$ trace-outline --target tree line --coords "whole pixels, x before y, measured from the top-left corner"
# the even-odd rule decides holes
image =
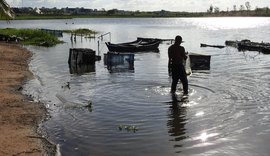
[[[252,10],[252,6],[248,0],[245,4],[238,6],[234,5],[230,11],[228,7],[226,11],[225,11],[216,6],[210,5],[206,12],[186,12],[159,10],[161,11],[130,11],[114,9],[108,10],[103,9],[99,10],[95,9],[75,8],[63,8],[59,9],[55,7],[53,8],[44,8],[46,7],[38,8],[25,7],[23,8],[12,8],[7,4],[5,0],[0,0],[0,17],[6,19],[11,19],[15,17],[18,19],[22,17],[35,17],[40,18],[46,16],[61,18],[84,17],[201,17],[224,16],[270,16],[270,12],[268,7],[260,8],[256,7],[256,8]]]
[[[216,6],[210,5],[209,9],[207,9],[206,14],[207,12],[208,16],[270,16],[270,12],[268,7],[265,7],[261,8],[257,7],[254,9],[252,9],[252,7],[249,1],[245,2],[246,3],[238,6],[234,4],[231,10],[230,11],[228,7],[226,11],[222,10],[220,10],[220,8]]]

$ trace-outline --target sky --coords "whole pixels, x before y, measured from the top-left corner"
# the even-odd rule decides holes
[[[10,5],[12,7],[29,7],[38,8],[42,7],[53,8],[53,7],[62,8],[68,7],[71,8],[77,7],[81,8],[82,7],[92,9],[97,9],[99,10],[103,8],[106,10],[115,9],[121,10],[125,10],[138,11],[136,10],[145,11],[158,11],[162,10],[173,11],[178,11],[199,12],[203,12],[207,11],[211,5],[225,11],[229,10],[233,10],[233,6],[236,5],[238,10],[241,4],[245,6],[245,2],[249,2],[252,10],[258,7],[270,7],[270,0],[6,0]]]

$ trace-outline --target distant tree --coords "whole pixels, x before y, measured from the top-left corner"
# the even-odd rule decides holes
[[[251,9],[250,2],[246,1],[248,2],[245,2],[246,9],[249,11]]]
[[[215,13],[219,13],[220,11],[219,7],[215,7],[214,10]]]
[[[210,5],[209,9],[207,11],[208,13],[212,13],[214,8],[213,5]]]
[[[235,5],[233,5],[233,11],[237,11],[237,6]]]
[[[240,5],[239,11],[240,10],[241,11],[245,10],[245,9],[244,5]]]
[[[15,15],[13,11],[10,7],[8,3],[4,0],[0,0],[0,17],[3,17],[7,19],[7,20],[9,19],[13,19]]]
[[[107,15],[113,15],[117,13],[119,11],[116,9],[112,9],[107,11]]]
[[[256,6],[255,11],[257,14],[259,11],[259,10],[258,6]]]

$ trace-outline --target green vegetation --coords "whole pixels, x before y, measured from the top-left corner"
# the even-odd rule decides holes
[[[215,6],[211,5],[210,6],[206,13],[204,13],[205,15],[210,17],[214,17],[219,16],[217,17],[224,16],[250,16],[259,17],[257,16],[264,17],[269,17],[270,15],[270,11],[268,7],[260,8],[257,7],[253,10],[251,9],[252,7],[250,3],[250,2],[246,1],[244,5],[240,5],[239,8],[240,9],[236,9],[239,7],[235,5],[233,5],[233,8],[230,12],[228,7],[227,10],[228,11],[221,11],[220,8]]]
[[[134,12],[126,11],[125,13],[119,12],[110,12],[103,14],[105,13],[87,14],[82,14],[60,15],[48,14],[38,15],[20,14],[16,14],[15,20],[38,19],[63,19],[82,18],[152,18],[169,17],[167,18],[174,17],[223,17],[228,16],[232,17],[237,16],[250,16],[269,17],[270,15],[270,10],[268,7],[264,8],[257,8],[253,10],[243,10],[243,6],[239,9],[241,10],[223,11],[221,10],[217,7],[213,7],[212,5],[207,12],[186,12],[166,11],[164,10],[152,12],[142,12],[138,11]],[[0,21],[1,19],[3,20],[4,19],[0,17]]]
[[[119,125],[118,128],[120,131],[125,130],[129,132],[131,131],[135,133],[137,130],[138,132],[138,128],[136,126],[130,125]]]
[[[98,33],[96,31],[84,28],[79,28],[81,29],[68,30],[64,30],[65,33],[70,33],[83,36],[89,36],[93,34],[94,34]]]
[[[32,45],[44,46],[48,47],[53,46],[59,43],[64,43],[61,41],[55,36],[47,32],[37,29],[20,29],[10,28],[6,28],[4,29],[0,29],[0,37],[1,35],[5,36],[9,36],[9,37],[14,39],[15,37],[18,41],[19,39],[23,44]]]
[[[55,15],[24,15],[16,14],[15,19],[18,20],[35,20],[50,19],[70,19],[73,17],[62,15],[59,16]],[[1,21],[1,17],[0,19]]]
[[[29,7],[25,8],[12,8],[16,16],[15,18],[16,20],[35,19],[61,19],[84,18],[144,18],[175,17],[213,17],[236,16],[259,16],[270,17],[270,11],[268,7],[258,8],[259,7],[254,8],[248,1],[243,4],[238,6],[236,5],[229,6],[226,10],[222,10],[218,7],[212,5],[203,12],[196,12],[174,11],[161,10],[159,11],[142,11],[138,10],[136,11],[120,10],[116,9],[106,10],[104,8],[100,10],[95,9],[79,8],[63,8],[59,9],[55,7],[53,8],[33,8]],[[1,21],[1,16],[0,19]]]
[[[13,11],[5,0],[0,0],[0,17],[6,20],[13,19],[14,15],[14,12]]]
[[[116,9],[106,10],[103,7],[101,10],[95,9],[91,9],[80,7],[82,8],[63,8],[59,9],[55,7],[53,8],[44,8],[46,7],[38,8],[25,7],[21,8],[10,8],[8,4],[4,0],[0,0],[0,20],[14,19],[18,20],[35,19],[61,19],[84,18],[145,18],[168,17],[214,17],[237,16],[259,16],[270,17],[270,11],[268,7],[258,8],[259,7],[254,8],[248,0],[243,4],[238,6],[233,4],[230,9],[229,7],[225,10],[221,10],[219,7],[211,5],[205,12],[196,12],[174,11],[161,10],[159,11],[142,11],[138,10],[136,11],[120,10]]]

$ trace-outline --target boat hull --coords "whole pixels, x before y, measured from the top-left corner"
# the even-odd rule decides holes
[[[155,52],[159,52],[158,46],[159,48],[160,41],[156,41],[148,42],[137,40],[137,41],[125,43],[117,44],[113,44],[109,42],[106,42],[107,47],[109,51],[116,52],[145,52],[150,51]]]

